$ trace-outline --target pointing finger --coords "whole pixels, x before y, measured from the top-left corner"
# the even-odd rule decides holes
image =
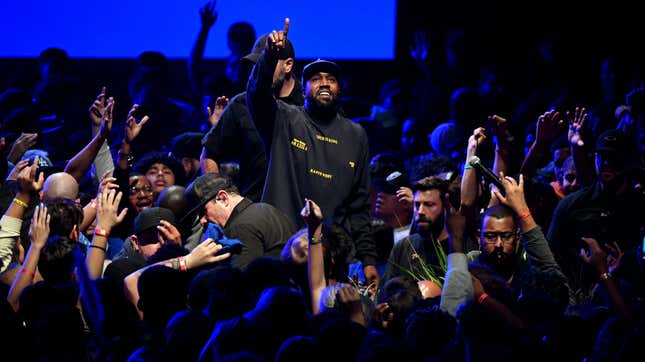
[[[289,30],[290,24],[290,20],[289,18],[285,18],[285,22],[283,31],[285,38],[287,35]]]

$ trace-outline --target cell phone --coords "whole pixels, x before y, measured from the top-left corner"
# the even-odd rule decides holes
[[[642,241],[641,254],[641,258],[644,262],[645,260],[645,235],[644,234]]]

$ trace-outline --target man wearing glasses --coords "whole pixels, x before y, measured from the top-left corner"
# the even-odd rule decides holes
[[[506,280],[510,281],[518,267],[518,263],[520,259],[518,249],[520,240],[517,226],[514,220],[514,211],[507,206],[503,205],[497,205],[486,209],[483,214],[480,235],[480,246],[481,252],[475,251],[469,253],[470,258],[478,255],[478,261],[490,267],[499,274]]]

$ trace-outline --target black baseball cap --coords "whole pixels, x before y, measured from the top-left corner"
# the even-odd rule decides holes
[[[181,222],[188,217],[192,216],[197,211],[203,207],[206,203],[215,198],[218,192],[222,190],[236,190],[235,186],[229,177],[224,176],[214,173],[209,173],[200,176],[193,181],[186,189],[185,193],[187,206],[186,205],[187,212]]]
[[[302,77],[302,83],[304,84],[314,75],[321,72],[327,73],[339,78],[341,74],[341,70],[339,66],[335,63],[330,61],[321,59],[317,59],[317,60],[306,65],[303,70]]]
[[[625,157],[627,156],[627,152],[626,148],[628,144],[625,133],[619,130],[615,129],[611,129],[602,133],[598,138],[596,142],[596,152],[607,152],[617,155],[615,156]]]
[[[152,207],[143,210],[139,213],[135,219],[134,224],[134,234],[138,235],[142,232],[148,229],[158,226],[162,220],[166,221],[173,224],[176,228],[175,217],[171,210],[165,208],[157,207]]]

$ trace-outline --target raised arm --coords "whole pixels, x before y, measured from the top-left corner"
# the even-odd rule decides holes
[[[496,115],[488,116],[488,121],[492,124],[495,135],[495,154],[493,167],[493,171],[497,176],[501,172],[508,174],[508,170],[510,163],[510,155],[511,149],[510,149],[512,138],[508,130],[508,121],[503,117]]]
[[[430,43],[429,43],[427,35],[425,31],[416,31],[414,34],[413,43],[409,47],[411,57],[417,65],[421,71],[425,80],[430,81],[432,76],[429,61]]]
[[[139,104],[133,104],[133,105],[128,113],[127,118],[125,123],[124,138],[121,144],[121,147],[118,152],[118,159],[117,166],[122,170],[129,170],[132,154],[132,150],[131,146],[133,141],[139,134],[143,126],[149,121],[149,117],[144,115],[141,119],[137,120],[137,112],[139,108]]]
[[[473,286],[471,280],[471,276],[468,270],[468,261],[465,252],[465,236],[466,218],[450,204],[448,195],[445,195],[443,199],[446,206],[445,211],[445,222],[449,237],[450,252],[447,256],[447,269],[441,295],[440,308],[454,317],[458,307],[465,302],[473,297]]]
[[[228,97],[222,96],[216,99],[214,112],[208,107],[209,120],[211,127],[210,131],[207,134],[202,141],[203,145],[202,152],[200,156],[200,166],[203,174],[210,173],[219,173],[219,167],[217,163],[217,157],[210,152],[209,151],[210,147],[217,147],[219,142],[218,136],[221,132],[221,125],[218,129],[219,122],[229,101]]]
[[[290,24],[290,20],[286,18],[283,30],[279,31],[273,30],[267,38],[266,48],[254,67],[250,78],[247,84],[247,103],[250,115],[267,148],[270,147],[273,135],[274,124],[276,117],[277,104],[272,91],[273,76],[279,57],[280,52],[285,49],[287,36]]]
[[[568,138],[570,145],[576,171],[576,176],[578,181],[583,187],[593,184],[595,180],[594,168],[592,159],[588,157],[583,138],[583,132],[585,121],[589,118],[585,108],[576,107],[573,114],[567,110],[567,116],[569,124]]]
[[[22,157],[26,151],[32,147],[36,143],[38,135],[37,133],[22,133],[13,144],[6,159],[15,165]]]
[[[96,211],[97,198],[95,198],[86,205],[83,209],[83,219],[79,227],[79,232],[85,232],[94,220],[96,218],[97,210]],[[100,181],[97,196],[101,194],[105,190],[109,191],[111,189],[118,189],[119,187],[115,182],[117,181],[116,178],[110,176],[109,171],[106,171],[103,175]]]
[[[28,166],[29,160],[20,161],[14,168],[8,178],[17,180],[18,191],[9,205],[4,215],[0,221],[0,272],[4,271],[9,265],[13,257],[15,245],[19,238],[24,214],[32,198],[37,196],[36,192],[42,188],[43,180],[43,174],[41,173],[39,180],[35,182],[36,173],[38,162],[38,156],[34,160],[34,166]]]
[[[106,106],[101,118],[101,124],[99,130],[89,143],[76,155],[67,163],[64,171],[71,175],[80,183],[83,177],[90,167],[105,142],[109,139],[111,131],[114,105],[114,98],[109,98]]]
[[[313,314],[318,314],[320,311],[320,300],[323,290],[326,286],[324,267],[324,261],[322,243],[322,221],[323,217],[321,209],[316,203],[309,199],[305,199],[305,205],[301,211],[301,215],[307,225],[308,231],[308,274],[310,294]]]
[[[101,146],[98,153],[95,158],[93,164],[96,175],[104,175],[107,171],[111,175],[114,169],[114,161],[106,140]],[[94,137],[99,131],[101,124],[101,119],[106,107],[106,87],[102,87],[101,93],[99,95],[93,103],[89,110],[89,116],[92,123],[92,137]]]
[[[554,257],[552,252],[541,229],[535,222],[527,205],[524,194],[524,177],[520,174],[518,183],[513,178],[502,174],[501,180],[505,190],[505,197],[497,190],[493,192],[501,203],[510,207],[516,214],[519,220],[523,246],[526,251],[530,265],[540,271],[554,271],[563,274]]]
[[[564,122],[561,118],[559,112],[555,111],[548,111],[538,117],[536,124],[536,137],[534,142],[525,156],[520,172],[528,178],[532,178],[535,174],[538,167],[543,158],[543,154],[548,151],[550,143],[563,131]]]
[[[33,217],[29,232],[30,240],[30,245],[24,262],[12,284],[7,299],[16,312],[19,308],[19,298],[25,288],[32,284],[38,265],[40,253],[46,243],[50,230],[49,226],[50,216],[47,212],[47,207],[42,204],[35,208]]]
[[[188,68],[188,76],[190,84],[194,94],[199,98],[201,98],[201,76],[203,56],[206,43],[210,30],[215,23],[218,17],[218,13],[215,9],[216,1],[210,1],[199,9],[201,24],[198,34],[187,62]]]
[[[479,189],[476,170],[469,165],[469,160],[476,155],[478,147],[486,140],[485,130],[481,126],[473,131],[473,134],[469,137],[468,142],[466,156],[466,160],[463,172],[460,190],[461,194],[460,198],[461,202],[460,209],[462,215],[474,215],[477,202],[478,192]]]
[[[107,242],[110,233],[114,227],[123,221],[128,209],[123,209],[120,214],[117,214],[118,207],[122,196],[122,192],[117,192],[113,189],[106,190],[97,196],[97,222],[93,238],[87,253],[86,261],[89,277],[93,279],[101,278],[106,254]]]
[[[137,285],[141,274],[148,268],[159,265],[169,267],[184,272],[192,269],[196,269],[202,266],[219,262],[230,258],[231,253],[217,254],[224,247],[220,244],[217,244],[213,239],[209,238],[198,245],[185,257],[179,257],[170,259],[153,264],[140,269],[132,273],[125,278],[124,282],[126,297],[136,306],[139,299],[139,295]],[[139,310],[140,316],[143,313]]]
[[[580,256],[584,262],[594,267],[598,274],[600,282],[604,285],[606,289],[611,301],[620,317],[627,321],[633,321],[632,313],[630,308],[625,302],[615,281],[612,272],[617,266],[612,267],[608,262],[610,255],[600,247],[595,239],[582,237],[588,246],[587,250],[580,250]],[[614,246],[606,245],[606,248],[611,251],[614,257],[620,259],[622,254],[616,243]]]

